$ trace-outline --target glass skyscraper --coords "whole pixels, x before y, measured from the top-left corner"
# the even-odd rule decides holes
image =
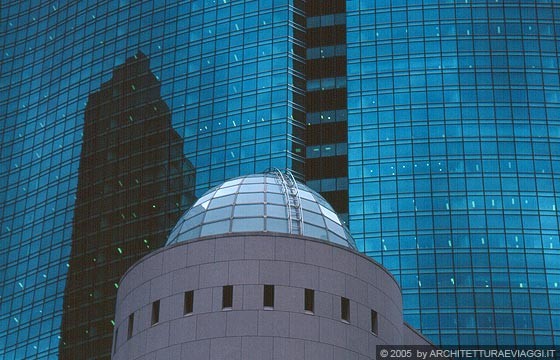
[[[194,0],[173,2],[89,1],[75,2],[12,2],[1,7],[2,54],[0,81],[1,150],[0,169],[1,232],[0,239],[0,355],[6,359],[58,358],[66,277],[70,255],[87,98],[111,78],[113,70],[140,51],[150,59],[150,70],[161,84],[161,99],[169,108],[173,128],[184,141],[183,155],[196,169],[196,195],[226,179],[271,168],[291,168],[297,176],[322,193],[347,220],[361,250],[383,262],[397,276],[403,288],[405,319],[439,344],[546,344],[559,343],[560,313],[554,305],[560,303],[560,245],[558,225],[560,154],[560,108],[559,59],[560,9],[557,2],[401,1]]]
[[[559,221],[560,192],[560,106],[559,61],[560,9],[557,1],[503,2],[471,1],[427,1],[415,2],[393,1],[347,1],[349,211],[350,229],[364,251],[380,261],[397,275],[402,286],[407,320],[435,342],[445,344],[546,344],[559,343],[560,263]]]
[[[1,180],[2,226],[0,255],[1,297],[0,324],[0,356],[6,359],[56,358],[67,350],[86,358],[108,353],[103,340],[92,346],[88,339],[105,332],[109,318],[91,313],[89,318],[74,317],[80,325],[64,323],[65,335],[61,332],[65,286],[71,284],[65,277],[73,266],[70,256],[74,226],[79,204],[78,175],[83,144],[100,145],[97,160],[121,162],[114,174],[130,165],[119,157],[152,150],[127,148],[128,155],[87,138],[84,122],[89,97],[107,84],[115,69],[140,51],[150,59],[150,70],[161,85],[158,97],[169,107],[172,126],[184,143],[183,157],[196,169],[196,195],[228,178],[273,168],[291,168],[300,179],[304,179],[305,81],[305,4],[283,1],[265,1],[106,2],[90,1],[75,3],[33,1],[2,6],[2,69],[0,105],[3,120]],[[130,233],[116,223],[121,220],[98,218],[103,225],[124,237]],[[113,191],[118,192],[120,184],[108,165],[93,171],[104,172]],[[114,257],[127,250],[111,242],[95,246],[102,252],[114,251]],[[91,293],[93,305],[103,297],[91,284],[83,285]],[[107,207],[107,215],[111,215],[109,207],[90,197],[91,208]],[[132,169],[145,178],[151,176],[149,167]],[[151,109],[136,109],[132,123]],[[136,90],[113,88],[113,96],[119,96],[118,92]],[[79,301],[67,299],[72,307],[80,307]],[[96,140],[109,141],[109,131]],[[128,218],[132,215],[131,208],[122,213]],[[88,252],[89,260],[99,259]]]

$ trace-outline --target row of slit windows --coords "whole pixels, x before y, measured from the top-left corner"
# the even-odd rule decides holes
[[[275,299],[275,289],[274,285],[264,285],[263,290],[263,309],[270,310],[274,309]],[[222,287],[222,310],[231,310],[233,307],[233,285],[226,285]],[[304,311],[309,314],[314,314],[315,310],[315,290],[306,288],[304,291]],[[194,290],[184,292],[183,315],[191,315],[194,310]],[[350,300],[345,297],[340,297],[340,320],[350,324]],[[152,303],[151,316],[151,325],[153,326],[159,323],[160,317],[160,300],[157,300]],[[378,316],[375,310],[370,310],[371,322],[371,326],[370,330],[374,335],[378,335]],[[132,337],[134,329],[134,313],[131,313],[128,318],[127,340]],[[117,343],[118,329],[115,336],[115,344]]]

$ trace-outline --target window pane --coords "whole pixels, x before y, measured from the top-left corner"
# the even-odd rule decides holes
[[[194,301],[193,303],[194,297],[194,291],[190,290],[192,291],[189,291],[185,292],[184,297],[184,315],[190,314],[193,313],[193,309]]]
[[[129,315],[128,322],[128,326],[127,339],[129,339],[131,338],[133,334],[134,322],[134,313],[133,313]]]
[[[273,308],[274,306],[274,286],[272,285],[264,285],[264,287],[263,306],[266,308]]]
[[[314,290],[310,289],[305,289],[304,296],[304,310],[310,312],[314,313]]]
[[[158,300],[152,303],[152,310],[151,325],[154,325],[158,323],[159,322],[160,304],[160,300]]]
[[[350,321],[350,306],[349,299],[342,297],[341,300],[341,319],[348,322]]]
[[[373,310],[371,310],[371,332],[377,335],[378,331],[378,321],[377,312]]]
[[[222,303],[222,309],[230,309],[232,308],[233,300],[233,286],[231,285],[225,285],[227,286],[223,286]]]

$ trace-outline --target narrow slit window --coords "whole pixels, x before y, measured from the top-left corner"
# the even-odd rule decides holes
[[[194,301],[194,293],[192,290],[184,293],[184,315],[192,314],[193,313]]]
[[[311,313],[314,313],[314,290],[310,289],[305,289],[304,296],[304,310]]]
[[[345,298],[346,297],[341,297],[341,319],[344,321],[349,322],[350,320],[350,304],[349,299]]]
[[[222,299],[222,309],[230,309],[232,308],[233,300],[233,286],[231,285],[225,285],[227,286],[223,286]]]
[[[160,310],[160,300],[159,300],[152,302],[151,326],[152,325],[153,326],[159,322]]]
[[[115,335],[113,345],[113,354],[115,354],[116,353],[118,337],[119,332],[119,328],[117,328],[115,332]]]
[[[378,331],[378,315],[376,311],[375,310],[371,310],[371,332],[376,335],[377,335]]]
[[[128,339],[130,339],[131,338],[133,334],[134,322],[134,313],[133,313],[129,315],[128,320],[127,338]]]
[[[270,309],[274,308],[274,286],[272,285],[264,285],[263,304],[264,308],[266,308]]]

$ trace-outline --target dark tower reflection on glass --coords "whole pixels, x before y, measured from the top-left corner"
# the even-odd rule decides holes
[[[74,222],[70,265],[65,293],[60,359],[109,359],[111,354],[114,308],[119,279],[130,266],[153,249],[163,245],[170,229],[181,214],[194,200],[195,168],[183,155],[183,140],[171,127],[171,111],[160,96],[160,83],[150,70],[148,58],[140,52],[114,70],[112,79],[101,85],[101,90],[90,95],[85,112],[85,120]]]

